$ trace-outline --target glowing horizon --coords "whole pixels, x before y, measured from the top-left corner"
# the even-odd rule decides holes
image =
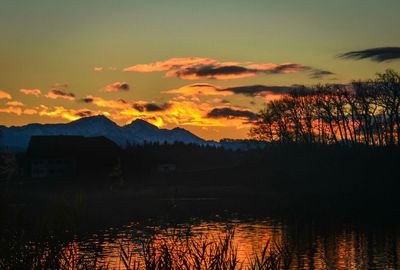
[[[3,34],[0,56],[2,60],[0,86],[0,125],[17,126],[33,123],[63,123],[89,116],[103,114],[118,124],[123,125],[139,118],[163,128],[182,127],[205,139],[246,138],[251,121],[266,102],[278,98],[293,85],[311,85],[319,83],[347,83],[352,80],[372,78],[375,72],[381,72],[388,68],[400,71],[400,63],[395,46],[400,46],[400,38],[397,32],[400,27],[397,13],[400,3],[394,0],[364,1],[362,6],[342,0],[328,3],[315,0],[278,2],[274,1],[207,1],[200,3],[192,1],[135,1],[121,0],[117,3],[104,0],[73,1],[63,2],[44,0],[29,2],[5,0],[0,11],[0,28]]]

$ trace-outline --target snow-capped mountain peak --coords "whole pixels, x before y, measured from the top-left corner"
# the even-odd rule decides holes
[[[0,145],[21,149],[26,149],[29,143],[30,137],[34,135],[75,135],[89,137],[105,136],[123,147],[128,143],[141,144],[145,142],[158,142],[162,143],[166,142],[171,143],[178,142],[204,144],[205,141],[184,129],[176,128],[171,130],[165,129],[161,129],[141,119],[137,119],[131,123],[122,127],[118,125],[104,115],[83,118],[64,124],[31,124],[19,127],[8,127],[0,126],[0,131],[3,135],[0,139]]]

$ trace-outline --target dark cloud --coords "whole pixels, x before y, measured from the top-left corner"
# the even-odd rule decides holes
[[[279,94],[287,93],[294,89],[295,89],[296,86],[278,86],[258,85],[248,85],[250,86],[245,86],[231,87],[219,90],[222,91],[229,91],[235,94],[241,94],[249,96],[255,96],[263,92],[270,92],[274,93]]]
[[[378,48],[374,48],[357,51],[353,51],[342,54],[338,56],[338,57],[346,59],[354,59],[358,60],[365,59],[371,59],[372,61],[379,62],[383,62],[388,61],[395,60],[400,58],[400,47],[380,47]]]
[[[125,91],[130,89],[129,85],[126,83],[124,83],[120,85],[119,89],[124,90],[125,90]]]
[[[145,105],[146,111],[151,112],[159,111],[163,111],[169,108],[170,106],[171,105],[167,103],[160,105],[159,105],[152,103],[150,103]]]
[[[135,103],[131,106],[135,109],[140,112],[145,112],[143,111],[150,112],[155,112],[164,111],[169,108],[170,108],[171,104],[167,103],[162,104],[148,103]]]
[[[70,100],[74,100],[76,95],[70,92],[65,92],[64,90],[56,89],[51,89],[46,95],[47,98],[56,99],[61,98]]]
[[[311,71],[310,78],[315,79],[322,79],[322,78],[334,75],[336,74],[334,73],[326,70],[314,69]]]
[[[124,71],[139,72],[156,72],[165,71],[165,77],[177,77],[182,79],[191,80],[213,79],[220,80],[238,79],[241,78],[252,77],[261,74],[284,74],[302,72],[314,71],[315,68],[301,64],[295,63],[290,63],[276,64],[272,63],[232,62],[221,62],[214,59],[194,57],[187,58],[173,58],[163,61],[159,61],[147,64],[140,64],[125,68]]]
[[[69,92],[70,93],[66,92],[65,92],[62,90],[52,89],[54,90],[51,90],[52,93],[56,95],[62,96],[75,97],[75,95],[73,93]]]
[[[311,67],[301,65],[301,64],[290,63],[288,64],[282,64],[278,65],[273,69],[267,71],[268,73],[277,74],[285,73],[289,72],[298,71],[306,71],[312,69]],[[265,74],[265,71],[264,72]]]
[[[212,87],[216,88],[217,87],[211,84],[205,83],[197,83],[189,85],[192,87],[201,88],[208,88]]]
[[[137,111],[142,112],[145,110],[144,106],[139,104],[133,104],[132,107],[137,110]]]
[[[216,108],[212,110],[206,115],[210,118],[226,118],[230,119],[235,118],[242,118],[247,120],[252,121],[256,120],[258,118],[256,114],[248,110],[241,110],[229,108]]]
[[[94,99],[92,98],[84,98],[80,100],[83,102],[86,103],[93,103]]]
[[[130,90],[130,86],[129,85],[127,82],[115,82],[106,86],[105,85],[104,91],[107,92],[115,92],[128,91]]]
[[[235,65],[230,65],[222,66],[214,64],[207,65],[200,65],[183,68],[176,70],[173,74],[179,78],[206,79],[219,79],[240,78],[242,77],[253,76],[257,74],[284,74],[294,72],[306,71],[311,69],[310,67],[304,66],[300,64],[291,64],[269,65],[258,65],[256,64],[247,66]]]
[[[177,77],[185,77],[191,75],[195,75],[195,76],[200,78],[205,77],[216,77],[222,75],[239,75],[249,73],[253,73],[255,72],[247,68],[239,66],[221,66],[205,65],[203,66],[197,66],[184,69],[180,70],[176,72]]]

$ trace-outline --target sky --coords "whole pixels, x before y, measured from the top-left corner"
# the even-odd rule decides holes
[[[301,0],[194,1],[184,0],[0,0],[0,125],[24,125],[30,123],[65,123],[84,117],[100,114],[105,115],[121,126],[139,118],[163,128],[182,127],[205,139],[246,138],[256,115],[268,101],[276,99],[296,85],[312,85],[320,83],[347,83],[352,80],[372,78],[376,72],[382,72],[388,68],[400,71],[399,0]]]

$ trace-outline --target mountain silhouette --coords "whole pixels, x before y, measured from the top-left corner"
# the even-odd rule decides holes
[[[142,144],[145,142],[173,143],[177,142],[201,144],[206,144],[207,142],[188,131],[182,128],[166,129],[161,129],[141,119],[137,119],[124,126],[119,126],[104,115],[99,115],[90,117],[82,118],[78,120],[63,124],[30,124],[23,126],[14,126],[10,127],[0,126],[0,131],[2,135],[0,139],[0,144],[9,148],[25,150],[29,143],[30,137],[34,135],[73,135],[89,137],[105,136],[121,146],[125,147],[128,143],[133,144]]]

